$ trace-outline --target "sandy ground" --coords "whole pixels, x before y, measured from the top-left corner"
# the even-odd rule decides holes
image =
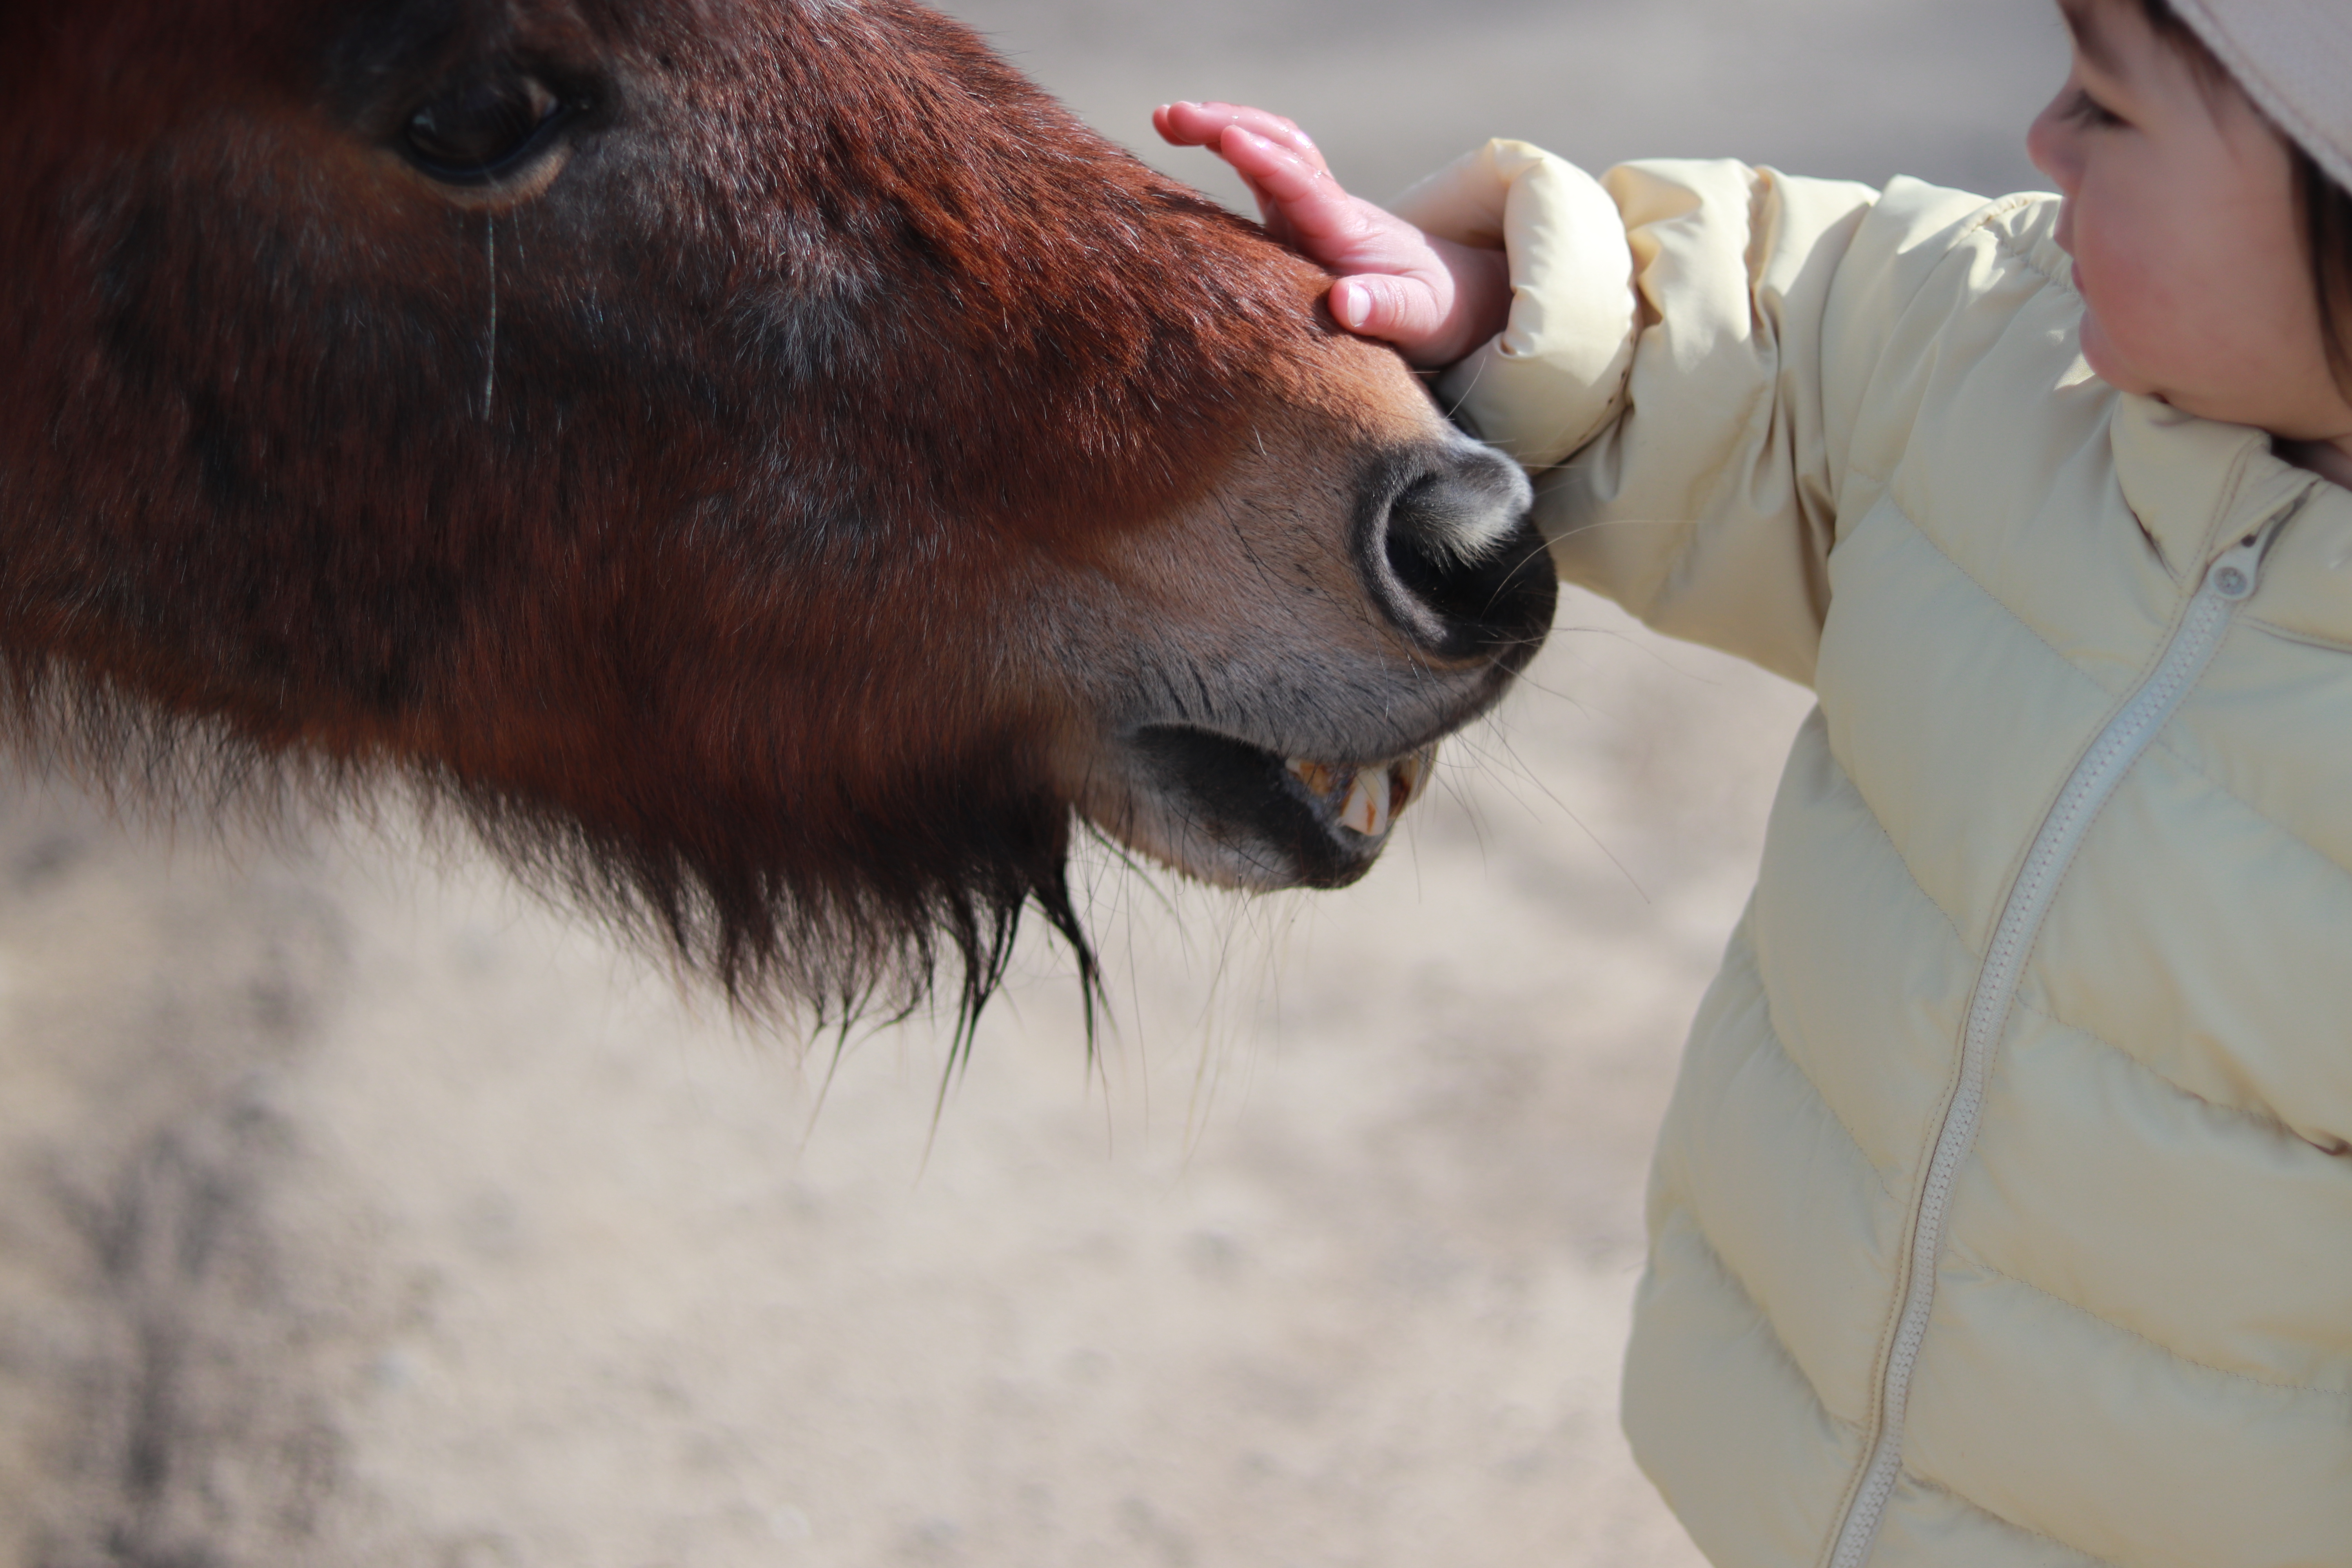
[[[1570,595],[1551,646],[1501,717],[1458,742],[1374,876],[1342,896],[1234,900],[1090,863],[1086,878],[1118,1013],[1090,1067],[1065,963],[1037,942],[936,1117],[946,1037],[923,1021],[810,1054],[746,1033],[476,866],[422,858],[404,827],[260,847],[124,828],[62,788],[14,790],[0,819],[0,1563],[25,1568],[735,1568],[739,1565],[1683,1565],[1696,1558],[1626,1455],[1614,1421],[1616,1363],[1639,1260],[1642,1170],[1687,1016],[1744,895],[1772,778],[1803,694],[1723,658],[1650,638],[1591,599]],[[1115,132],[1166,96],[1252,95],[1298,109],[1352,178],[1379,192],[1491,131],[1534,135],[1582,156],[1724,150],[1872,178],[1900,166],[1987,187],[2026,181],[2015,130],[2056,74],[2052,26],[2039,3],[1864,0],[1350,7],[1008,0],[965,8],[1049,84]]]

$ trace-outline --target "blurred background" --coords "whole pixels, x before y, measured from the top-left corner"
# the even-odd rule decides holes
[[[1147,122],[1151,105],[1177,98],[1251,102],[1288,114],[1310,129],[1344,183],[1377,201],[1493,135],[1528,139],[1596,169],[1630,157],[1733,156],[1797,173],[1882,182],[1898,173],[1993,195],[2044,186],[2023,155],[2023,129],[2064,76],[2064,31],[2051,0],[1464,0],[1422,6],[1397,0],[1209,0],[1155,6],[1127,0],[965,0],[949,6],[1100,130],[1236,205],[1247,205],[1241,186],[1207,168],[1208,158],[1160,147]]]
[[[1551,645],[1499,717],[1456,742],[1373,877],[1341,895],[1234,900],[1093,861],[1081,868],[1116,1012],[1090,1063],[1065,960],[1035,942],[944,1101],[945,1032],[926,1019],[808,1049],[749,1034],[459,855],[425,854],[411,826],[259,845],[128,828],[66,789],[12,785],[0,807],[0,1563],[31,1568],[698,1568],[964,1564],[991,1568],[1684,1565],[1696,1562],[1617,1434],[1616,1365],[1641,1254],[1642,1171],[1687,1017],[1745,895],[1770,786],[1803,694],[1569,595]],[[1350,185],[1379,197],[1492,134],[1524,136],[1598,166],[1626,155],[1717,154],[1875,181],[1899,170],[1990,192],[2032,184],[2021,130],[2062,73],[2061,32],[2047,0],[1460,0],[1445,8],[1278,0],[967,0],[954,8],[1108,135],[1139,144],[1154,102],[1213,96],[1267,104],[1308,124]],[[1236,199],[1206,155],[1138,145],[1153,162]]]

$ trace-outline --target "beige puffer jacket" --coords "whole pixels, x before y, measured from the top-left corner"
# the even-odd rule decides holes
[[[1539,513],[1565,577],[1611,595],[1661,630],[1742,654],[1816,690],[1776,801],[1757,891],[1696,1020],[1653,1173],[1649,1258],[1626,1372],[1625,1421],[1640,1459],[1715,1563],[1778,1568],[2122,1564],[2141,1568],[2352,1564],[2352,496],[2275,458],[2261,432],[2193,420],[2092,378],[2076,350],[2079,307],[2048,197],[1983,200],[1901,181],[1882,193],[1715,162],[1629,165],[1599,182],[1521,143],[1496,142],[1415,190],[1406,214],[1441,234],[1509,245],[1517,302],[1509,330],[1447,382],[1470,423],[1539,471]]]

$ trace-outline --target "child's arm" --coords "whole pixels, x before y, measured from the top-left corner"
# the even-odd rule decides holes
[[[1391,342],[1413,364],[1433,366],[1454,363],[1504,329],[1512,300],[1506,256],[1501,248],[1465,245],[1430,236],[1393,215],[1346,192],[1333,177],[1311,139],[1292,121],[1263,110],[1218,102],[1178,102],[1156,110],[1153,125],[1171,144],[1204,146],[1227,161],[1249,185],[1271,236],[1341,275],[1330,289],[1329,305],[1335,319],[1349,330]]]

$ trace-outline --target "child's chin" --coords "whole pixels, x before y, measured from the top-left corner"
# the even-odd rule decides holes
[[[2079,340],[2082,355],[2093,372],[2110,385],[2122,392],[2146,395],[2156,390],[2119,359],[2095,315],[2086,311],[2083,319]]]

